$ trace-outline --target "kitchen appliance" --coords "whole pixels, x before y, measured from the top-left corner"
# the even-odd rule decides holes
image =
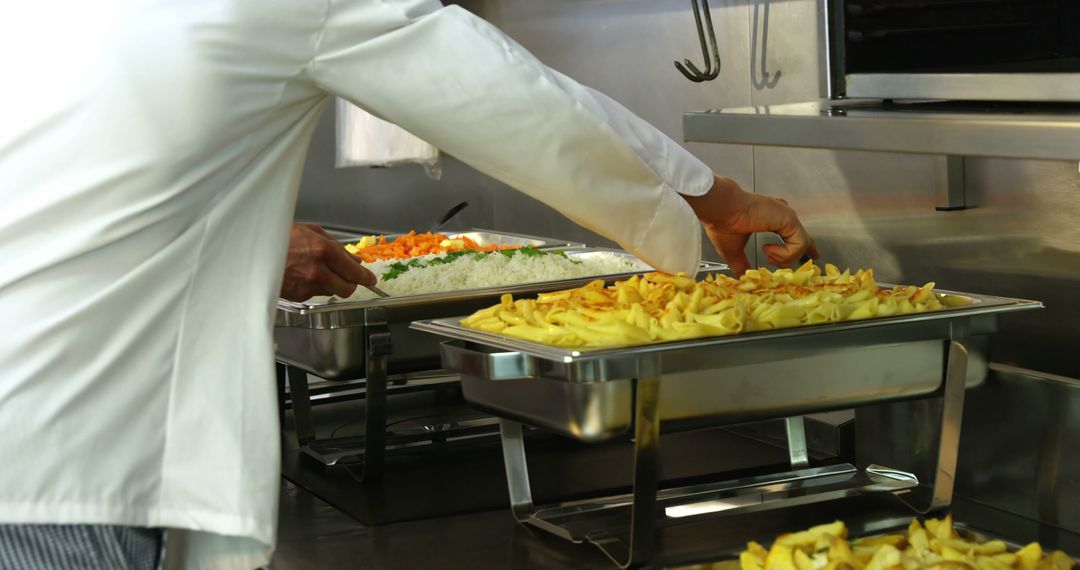
[[[1080,101],[1080,4],[1072,0],[826,0],[828,67],[828,96],[835,98],[922,99],[1014,101]]]

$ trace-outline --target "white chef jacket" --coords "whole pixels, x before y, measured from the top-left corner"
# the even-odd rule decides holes
[[[251,568],[267,562],[274,543],[279,482],[279,436],[273,377],[272,320],[301,170],[315,123],[330,95],[337,95],[403,127],[461,160],[552,206],[576,222],[604,234],[663,270],[693,270],[700,255],[699,225],[679,193],[701,195],[712,185],[711,171],[688,152],[611,100],[546,67],[496,29],[461,9],[427,0],[56,0],[3,3],[0,15],[0,218],[0,523],[100,523],[186,529],[183,568]]]

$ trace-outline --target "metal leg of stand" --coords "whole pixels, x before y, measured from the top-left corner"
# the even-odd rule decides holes
[[[285,412],[287,377],[287,372],[286,365],[278,363],[275,363],[275,370],[279,412],[279,421],[283,421]]]
[[[364,458],[362,470],[356,476],[361,481],[368,481],[382,478],[386,448],[387,384],[387,361],[392,349],[390,333],[384,323],[369,323],[366,338],[366,375],[365,386],[366,394],[364,428]]]
[[[808,450],[806,440],[804,420],[802,416],[785,418],[785,426],[789,451],[790,465],[793,470],[805,468],[809,466],[809,461]]]
[[[858,465],[870,472],[883,473],[881,466],[913,474],[919,482],[919,487],[901,492],[897,496],[915,511],[924,514],[947,507],[951,504],[958,457],[960,432],[969,360],[964,323],[955,324],[945,344],[941,396],[862,407],[856,410],[856,454]]]
[[[508,420],[500,420],[501,441],[512,512],[517,520],[522,523],[527,522],[536,512],[532,498],[525,452],[522,424]]]
[[[608,557],[622,568],[638,567],[652,558],[655,544],[659,469],[660,421],[659,412],[660,376],[660,360],[658,355],[642,356],[638,364],[638,377],[635,381],[634,466],[634,481],[629,533],[627,537],[604,531],[588,535],[588,540],[601,548]]]
[[[956,340],[951,340],[949,346],[948,357],[945,375],[939,442],[930,496],[917,503],[905,500],[913,508],[918,512],[923,514],[951,505],[957,466],[964,397],[965,393],[968,356],[967,348]]]
[[[315,427],[308,386],[307,373],[297,367],[286,366],[286,372],[288,380],[294,420],[298,442],[302,447],[315,439]]]
[[[660,388],[659,365],[646,376],[638,377],[635,398],[635,461],[634,493],[629,550],[630,557],[619,565],[625,568],[638,565],[652,558],[655,540],[655,513],[659,479],[659,456],[660,422],[658,406]]]

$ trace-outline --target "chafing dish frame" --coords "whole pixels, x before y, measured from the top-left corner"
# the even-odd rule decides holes
[[[382,476],[386,450],[397,445],[387,440],[386,420],[389,376],[394,372],[412,372],[438,368],[438,339],[410,330],[409,324],[418,319],[440,317],[474,311],[497,302],[502,294],[529,295],[581,286],[598,279],[610,282],[646,273],[650,270],[450,292],[315,305],[279,300],[275,323],[275,338],[279,397],[283,402],[286,385],[291,399],[298,442],[305,453],[329,467],[348,457],[363,457],[363,470],[353,469],[359,481],[376,480]],[[346,380],[363,374],[365,407],[363,435],[344,438],[316,438],[314,415],[307,382],[307,373],[329,380]],[[566,249],[568,255],[611,254],[632,257],[628,252],[607,248],[574,247]],[[717,272],[727,269],[725,265],[713,262],[701,262],[699,272]],[[431,389],[459,382],[456,376],[447,374],[445,382],[430,382],[426,388]],[[431,440],[453,439],[455,434],[439,434]],[[318,355],[315,360],[304,360],[310,354]],[[490,427],[493,437],[497,431],[494,422]],[[357,389],[354,383],[348,389]]]
[[[675,524],[711,516],[721,516],[800,505],[875,492],[892,492],[917,512],[924,513],[950,505],[957,459],[964,391],[969,383],[979,383],[986,372],[984,337],[996,331],[999,313],[1042,307],[1041,302],[962,294],[976,301],[972,305],[919,314],[623,348],[583,350],[558,348],[465,328],[455,320],[431,320],[414,323],[413,328],[457,339],[442,343],[444,366],[461,372],[466,401],[501,418],[501,436],[512,511],[516,519],[571,541],[593,543],[621,568],[635,567],[652,559],[657,524]],[[868,393],[849,392],[826,402],[794,402],[782,411],[788,416],[791,472],[659,491],[659,450],[661,425],[666,419],[685,420],[661,408],[661,389],[668,370],[678,371],[687,356],[711,354],[715,372],[723,373],[726,367],[721,355],[725,349],[788,349],[808,339],[843,363],[846,350],[897,349],[914,345],[937,344],[939,375],[930,389],[908,378],[890,378],[890,369],[879,372],[886,385]],[[805,413],[905,400],[942,402],[932,413],[935,429],[904,435],[920,441],[926,451],[907,465],[877,466],[868,455],[859,454],[860,469],[850,464],[806,468],[805,446],[799,417]],[[624,427],[633,428],[634,444],[633,491],[628,495],[595,498],[539,507],[532,500],[522,429],[522,421],[588,442],[616,437]],[[706,417],[713,426],[767,417],[771,410],[715,410]],[[559,411],[550,415],[528,404],[542,398],[555,398],[546,409]],[[502,384],[503,389],[492,398],[481,389]],[[560,383],[566,390],[544,389]],[[503,352],[484,351],[492,347]]]

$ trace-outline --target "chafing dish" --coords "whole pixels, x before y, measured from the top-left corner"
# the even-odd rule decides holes
[[[924,313],[704,339],[605,349],[564,349],[464,328],[458,318],[426,320],[412,324],[416,329],[452,338],[441,346],[444,367],[461,373],[463,392],[468,402],[502,419],[503,448],[513,511],[519,520],[571,540],[593,542],[622,567],[640,564],[651,558],[655,524],[704,515],[724,515],[803,504],[872,492],[897,492],[918,511],[947,506],[951,500],[964,389],[986,377],[986,337],[996,331],[999,314],[1042,307],[1039,302],[944,291],[971,299],[971,305]],[[660,430],[787,417],[792,471],[734,481],[657,491]],[[635,451],[633,494],[544,507],[532,505],[521,422],[542,427],[585,442],[609,439],[633,430]],[[916,442],[906,464],[878,464],[873,455],[883,446],[857,446],[858,465],[807,466],[801,414],[827,410],[878,405],[911,399],[936,402],[936,408],[881,409],[881,425],[909,425],[896,419],[897,414],[920,414],[912,432],[891,435]]]
[[[395,349],[388,359],[389,369],[404,372],[438,367],[439,355],[437,338],[409,330],[409,323],[421,319],[434,319],[471,312],[498,302],[501,294],[527,295],[581,286],[599,278],[612,281],[643,273],[634,272],[476,289],[325,304],[301,303],[279,300],[275,320],[275,348],[278,361],[327,379],[345,379],[362,377],[365,371],[366,356],[362,340],[366,330],[373,325],[387,326],[395,341]],[[636,260],[628,252],[604,248],[573,247],[564,249],[568,257],[581,260],[598,255],[615,255]],[[726,267],[721,264],[703,261],[700,271],[720,271]]]

